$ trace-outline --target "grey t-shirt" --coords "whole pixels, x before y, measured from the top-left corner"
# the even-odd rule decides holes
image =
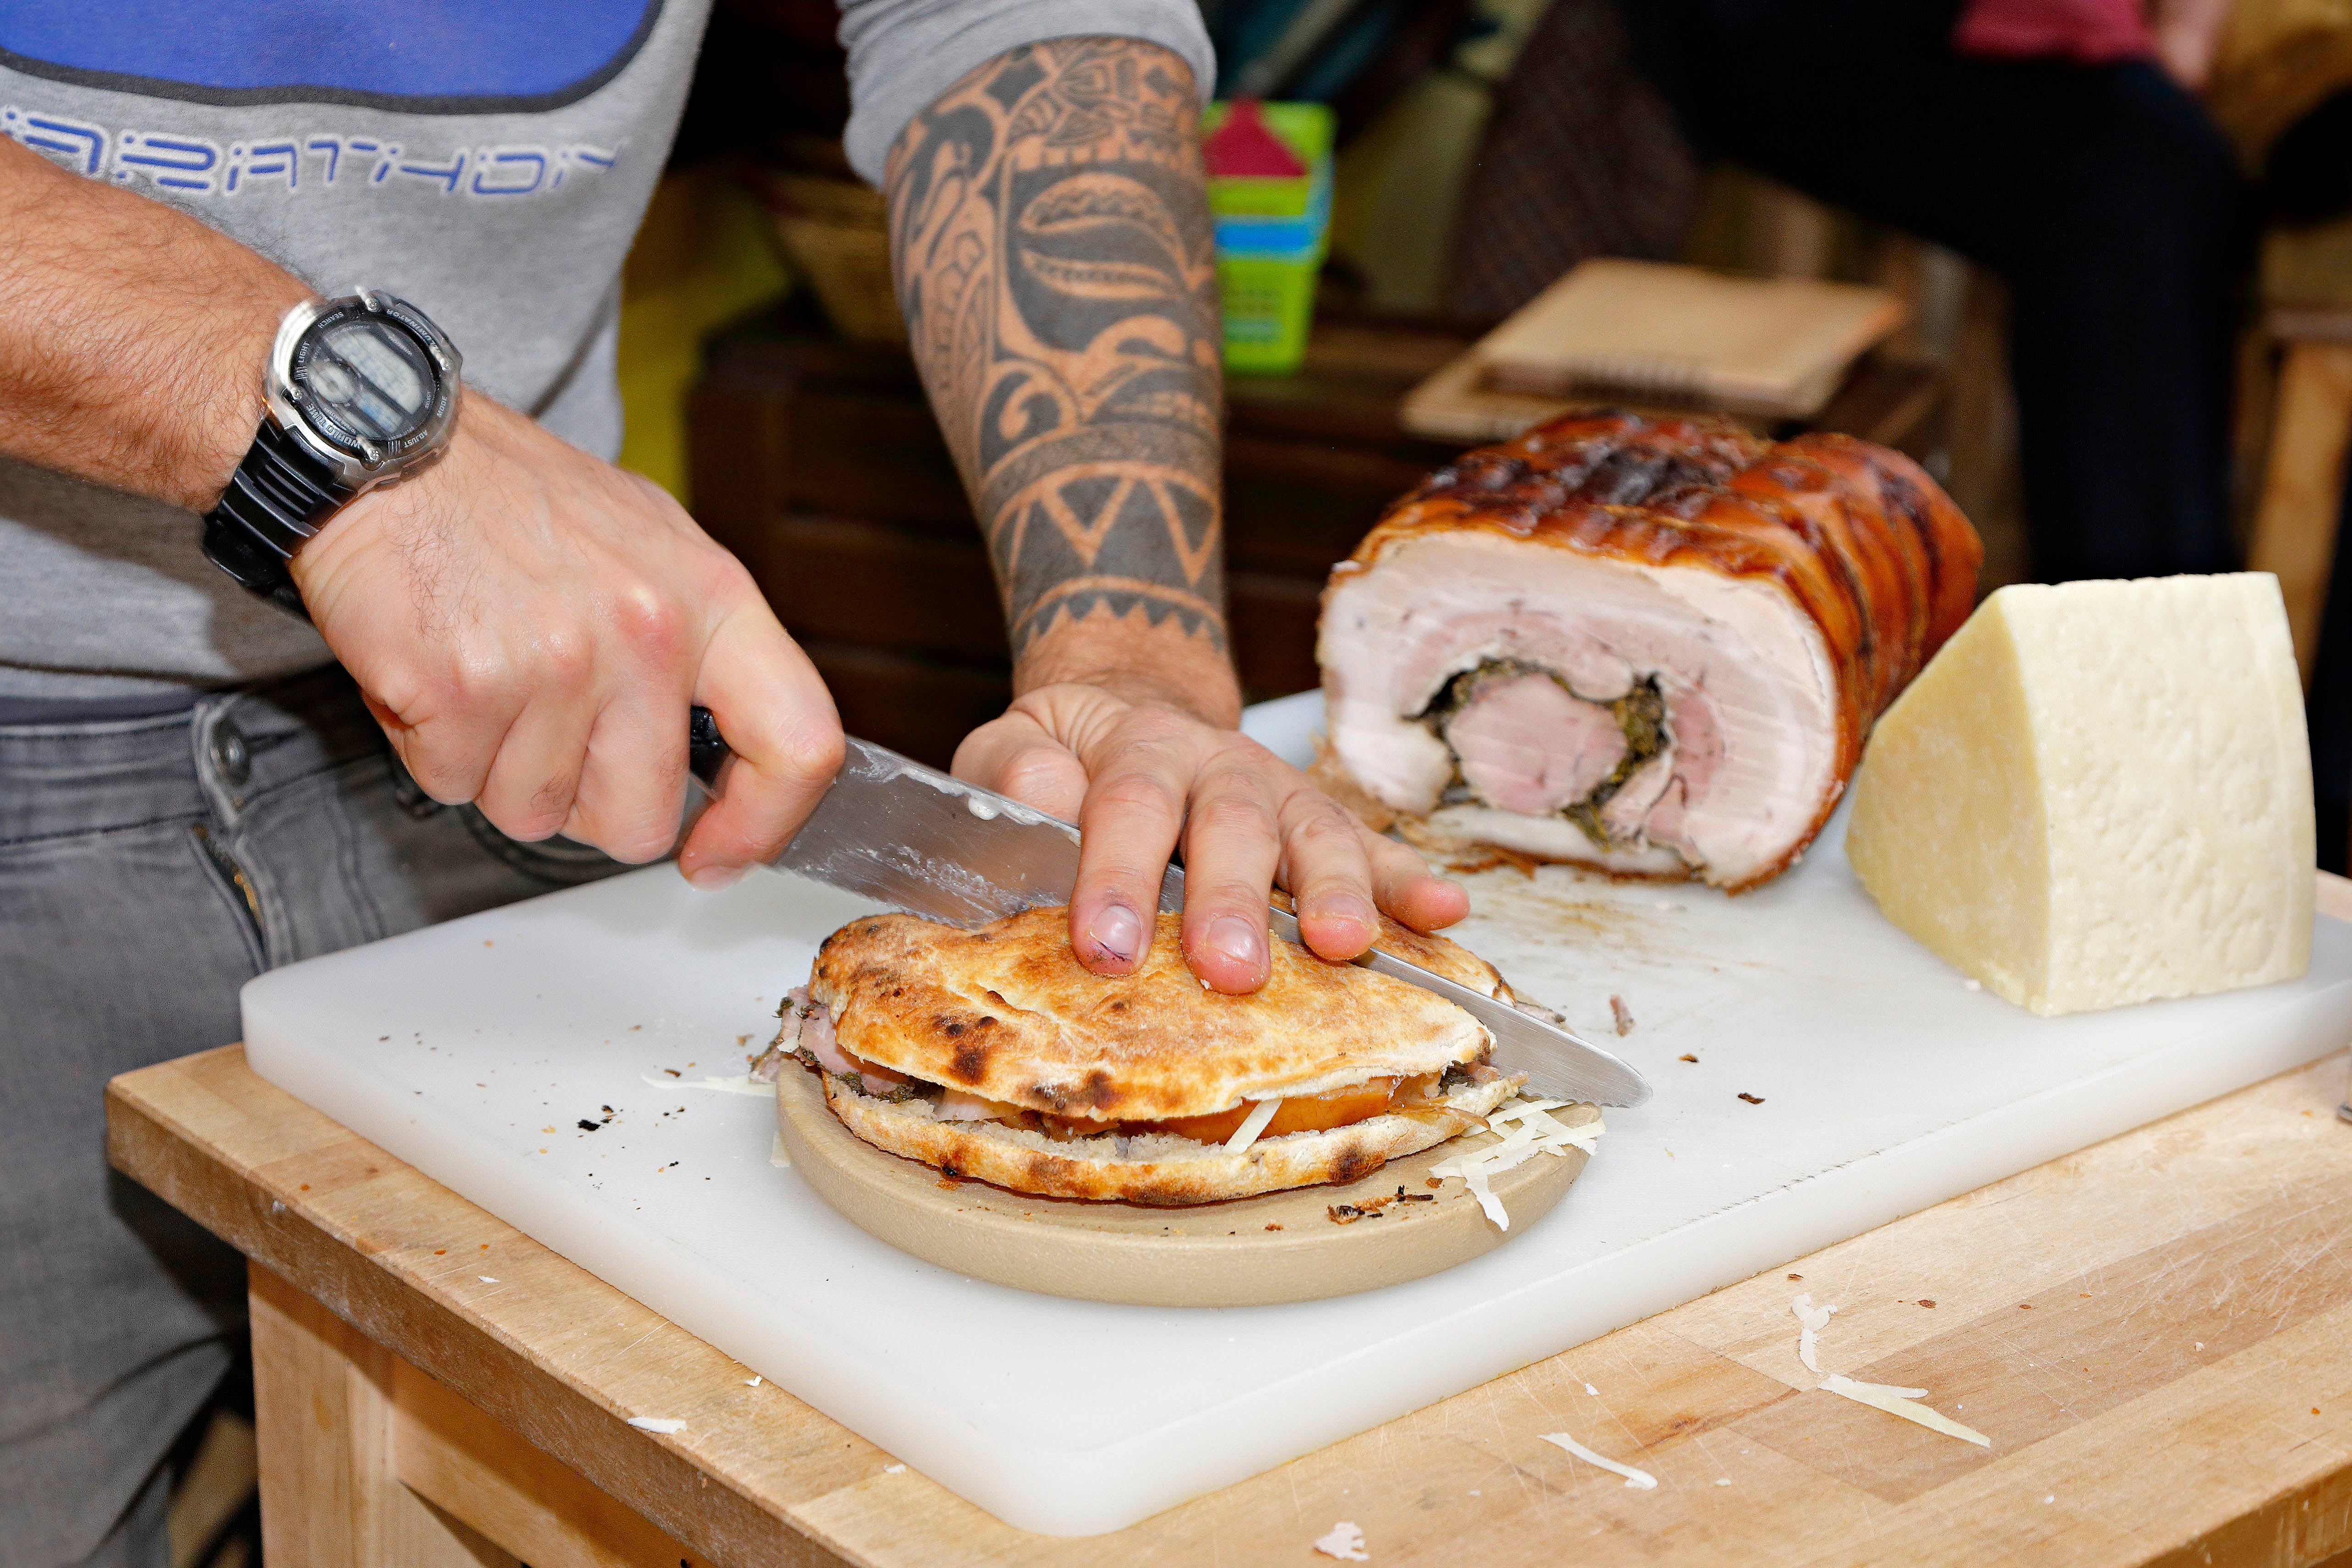
[[[664,163],[692,71],[710,0],[428,0],[397,8],[354,0],[239,0],[194,27],[181,0],[117,0],[97,6],[0,7],[0,132],[84,174],[169,204],[274,260],[324,292],[364,282],[411,300],[447,331],[465,354],[467,380],[599,457],[617,453],[622,423],[614,370],[620,268]],[[135,701],[184,688],[247,682],[316,667],[331,657],[312,629],[248,596],[201,556],[194,515],[0,456],[0,700]],[[855,109],[846,141],[854,165],[877,184],[888,147],[908,121],[965,72],[1018,44],[1083,34],[1139,37],[1181,53],[1205,92],[1214,62],[1192,0],[842,0]]]

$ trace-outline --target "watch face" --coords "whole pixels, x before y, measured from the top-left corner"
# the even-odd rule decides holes
[[[291,378],[319,435],[373,463],[403,456],[424,440],[436,416],[447,407],[447,381],[421,337],[395,316],[354,304],[330,310],[304,334],[295,353]]]

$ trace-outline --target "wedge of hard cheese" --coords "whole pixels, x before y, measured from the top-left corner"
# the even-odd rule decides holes
[[[1890,920],[2007,1000],[2048,1016],[2260,984],[2301,975],[2308,962],[2314,893],[2314,802],[2299,680],[2277,581],[2266,573],[2005,587],[1982,605],[1878,722],[1859,771],[1845,848],[1853,868]]]

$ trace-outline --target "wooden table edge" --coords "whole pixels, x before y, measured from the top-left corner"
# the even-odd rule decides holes
[[[163,1113],[140,1093],[142,1076],[205,1058],[244,1055],[239,1043],[116,1077],[106,1088],[108,1163],[152,1191],[387,1352],[414,1366],[697,1551],[724,1563],[806,1563],[805,1555],[776,1556],[773,1536],[779,1525],[829,1555],[836,1549],[809,1527],[730,1488],[695,1460],[690,1439],[666,1438],[629,1426],[626,1414],[539,1363],[488,1328],[392,1272],[309,1209],[299,1192],[273,1188],[257,1170],[235,1167],[236,1196],[228,1202],[206,1202],[208,1184],[192,1179],[206,1160],[205,1140]],[[288,1094],[287,1104],[324,1121],[324,1116]],[[298,1249],[305,1232],[330,1244]]]

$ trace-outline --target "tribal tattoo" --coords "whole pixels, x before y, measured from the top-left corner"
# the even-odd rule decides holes
[[[1155,641],[1180,633],[1181,651],[1224,661],[1219,328],[1211,225],[1202,182],[1194,87],[1182,59],[1156,46],[1118,38],[1070,38],[1015,49],[967,76],[909,125],[893,152],[887,182],[897,287],[918,363],[987,538],[1017,658],[1026,661],[1045,644],[1126,623]]]

